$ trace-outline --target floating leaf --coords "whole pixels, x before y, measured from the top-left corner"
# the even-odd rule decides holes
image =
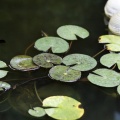
[[[107,50],[118,52],[120,51],[120,36],[112,35],[102,35],[104,36],[100,36],[99,39],[99,43],[108,43],[105,45],[107,48]]]
[[[3,91],[4,89],[7,90],[11,88],[11,85],[5,82],[1,81],[0,82],[0,91]]]
[[[120,71],[120,54],[110,53],[109,54],[103,55],[100,60],[101,64],[109,68],[115,64],[117,64],[117,65]]]
[[[74,65],[75,66],[71,67],[72,69],[82,71],[87,71],[93,68],[97,65],[97,63],[95,59],[87,55],[81,54],[73,54],[69,55],[63,58],[63,63],[68,66],[70,65]]]
[[[64,25],[66,26],[62,26],[57,29],[57,34],[61,37],[68,40],[77,40],[77,37],[75,36],[79,36],[79,37],[84,39],[85,38],[89,36],[89,32],[85,29],[81,27],[74,25]]]
[[[117,91],[119,95],[120,93],[120,84],[117,88]]]
[[[62,38],[56,37],[45,37],[38,39],[35,43],[35,48],[41,51],[47,52],[45,51],[48,51],[51,47],[52,52],[55,53],[62,53],[66,52],[69,48],[69,44],[64,40]]]
[[[0,61],[0,68],[4,68],[7,67],[6,63],[2,61]]]
[[[114,87],[119,85],[120,83],[120,74],[112,70],[106,69],[102,68],[104,69],[98,69],[94,71],[92,72],[94,73],[90,73],[88,76],[88,80],[92,83],[99,86],[108,87]]]
[[[62,58],[56,55],[48,53],[41,53],[43,54],[39,54],[33,57],[33,62],[38,65],[45,68],[50,68],[54,65],[52,64],[61,64],[62,60]]]
[[[28,112],[29,114],[35,117],[41,117],[45,115],[46,114],[44,109],[40,107],[34,107],[33,109],[29,109]]]
[[[84,112],[84,109],[82,108],[80,108],[81,103],[78,101],[72,98],[65,96],[51,96],[53,97],[49,97],[45,99],[44,98],[43,105],[45,107],[49,107],[51,108],[46,108],[45,110],[47,115],[55,119],[64,120],[75,120],[83,116]]]
[[[0,78],[2,78],[6,76],[8,72],[9,71],[1,70],[0,71]]]
[[[65,82],[73,82],[78,80],[78,78],[79,80],[81,76],[81,72],[76,70],[74,70],[69,67],[61,65],[57,65],[59,66],[54,66],[54,67],[50,69],[49,73],[50,77],[56,80],[59,80]]]
[[[20,55],[13,57],[10,62],[11,67],[13,67],[13,68],[18,70],[25,71],[34,70],[39,68],[39,66],[35,65],[32,60],[32,57],[31,56],[23,55]]]

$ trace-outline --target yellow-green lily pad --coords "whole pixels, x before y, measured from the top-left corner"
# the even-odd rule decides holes
[[[88,78],[89,81],[94,84],[99,86],[106,87],[114,87],[119,85],[120,83],[120,74],[113,70],[102,68],[100,69],[96,69],[98,70],[93,71],[93,73],[90,73],[87,78]]]
[[[7,67],[6,63],[2,61],[0,61],[0,68],[4,68]]]
[[[63,58],[63,63],[68,66],[73,65],[71,68],[75,70],[83,71],[87,71],[93,69],[97,64],[96,60],[93,58],[87,55],[81,54],[69,54],[71,55],[67,55],[67,56]]]
[[[79,26],[73,25],[66,25],[59,27],[57,30],[57,34],[61,37],[67,40],[77,40],[77,37],[75,36],[79,36],[79,37],[84,39],[85,38],[89,36],[89,32],[85,29]]]
[[[79,80],[81,76],[81,72],[76,70],[71,69],[70,67],[61,65],[57,65],[57,66],[52,67],[49,72],[50,77],[53,79],[65,82],[73,82],[78,80],[78,78]]]
[[[114,35],[103,35],[99,37],[99,43],[105,43],[105,46],[108,48],[106,49],[110,51],[119,52],[120,50],[120,36]]]
[[[82,108],[80,108],[81,103],[78,101],[70,97],[64,96],[52,96],[50,97],[49,97],[45,99],[44,98],[43,105],[44,107],[48,107],[49,108],[45,108],[45,111],[47,115],[55,119],[60,120],[75,120],[82,117],[84,113],[84,109]]]
[[[15,69],[17,70],[26,71],[35,70],[39,68],[39,66],[35,65],[32,60],[32,57],[31,56],[23,55],[18,55],[14,57],[13,57],[10,62],[10,66]]]
[[[120,96],[120,85],[118,86],[117,87],[117,91]]]
[[[108,53],[110,54],[106,54],[101,57],[100,62],[101,64],[109,68],[113,66],[115,64],[117,64],[119,71],[120,69],[120,54],[112,53]]]
[[[40,107],[34,107],[33,109],[29,109],[28,112],[29,114],[35,117],[41,117],[45,115],[46,114],[44,109]]]
[[[4,70],[0,70],[0,78],[2,78],[6,76],[8,72],[9,71]]]
[[[34,46],[37,50],[46,52],[47,51],[50,49],[51,49],[53,53],[62,53],[66,52],[69,48],[69,44],[63,39],[58,37],[44,37],[39,39],[35,42],[35,46]]]
[[[11,88],[11,85],[5,82],[1,81],[0,82],[0,91],[7,90]]]
[[[62,58],[54,54],[48,53],[41,53],[43,54],[39,54],[33,57],[33,61],[35,64],[44,68],[50,68],[54,65],[52,64],[61,64],[62,60]]]

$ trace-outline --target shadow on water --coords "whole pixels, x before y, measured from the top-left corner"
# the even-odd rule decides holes
[[[1,59],[9,64],[10,59],[16,55],[24,54],[25,50],[29,45],[42,36],[41,34],[41,30],[45,31],[48,35],[52,36],[56,36],[56,29],[60,26],[67,24],[73,24],[81,26],[85,28],[90,32],[90,36],[85,40],[81,40],[73,42],[72,48],[69,53],[82,53],[87,54],[92,56],[96,53],[101,50],[103,46],[99,45],[98,44],[97,40],[100,35],[107,34],[106,28],[103,21],[104,15],[104,7],[106,0],[57,0],[59,1],[53,0],[47,0],[49,1],[41,0],[1,0],[0,3],[0,53]],[[67,84],[58,82],[54,82],[47,78],[45,83],[42,79],[38,81],[37,86],[38,92],[42,99],[52,95],[66,95],[74,98],[81,101],[83,106],[85,109],[85,113],[81,120],[120,120],[120,110],[119,106],[120,106],[119,100],[120,98],[115,96],[116,92],[116,89],[105,89],[93,85],[88,82],[79,82]],[[20,86],[15,89],[10,96],[8,100],[4,101],[0,106],[0,111],[5,109],[8,111],[0,113],[0,120],[35,120],[35,118],[30,117],[27,112],[28,109],[36,105],[40,105],[38,98],[35,96],[35,92],[33,86],[33,82]],[[27,73],[13,71],[13,72],[9,73],[5,80],[18,78],[18,80],[22,78],[26,78],[29,76],[25,74]],[[27,54],[33,56],[39,52],[33,48],[31,48]],[[41,72],[39,75],[44,75],[44,70],[37,71],[37,72],[33,72],[34,76],[32,77],[38,76],[38,73]],[[0,97],[1,101],[4,99],[5,95],[10,93],[6,93]],[[43,118],[39,118],[42,120],[48,120],[52,119],[48,117]]]

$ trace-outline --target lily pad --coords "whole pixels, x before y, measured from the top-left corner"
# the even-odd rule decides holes
[[[109,68],[113,66],[115,64],[117,64],[119,71],[120,69],[120,54],[110,53],[109,54],[103,55],[100,60],[100,63],[105,66]]]
[[[106,87],[114,87],[119,85],[120,83],[120,74],[118,73],[113,70],[102,68],[103,69],[98,69],[94,71],[92,72],[94,73],[90,73],[88,76],[88,80],[92,83],[99,86]]]
[[[11,88],[11,85],[5,82],[1,81],[0,82],[0,91],[7,90]]]
[[[108,50],[116,52],[119,52],[120,50],[120,36],[112,35],[102,35],[104,36],[100,36],[99,39],[99,43],[106,43],[106,45],[105,46],[107,47],[107,51]]]
[[[74,70],[69,67],[61,65],[56,65],[58,66],[54,66],[54,67],[50,69],[49,73],[50,77],[56,80],[62,81],[65,82],[73,82],[78,80],[78,78],[79,80],[81,76],[81,72],[76,70]]]
[[[75,36],[79,36],[79,37],[84,39],[85,38],[89,36],[89,32],[85,29],[81,27],[74,25],[66,25],[59,27],[57,30],[57,34],[61,37],[67,40],[77,40],[77,37]]]
[[[69,54],[71,55],[67,55],[67,56],[63,58],[63,63],[68,66],[73,65],[71,68],[75,70],[83,71],[87,71],[94,68],[97,64],[96,60],[93,58],[87,55],[81,54]]]
[[[0,61],[0,68],[4,68],[7,67],[6,63],[2,61]]]
[[[120,96],[120,84],[117,88],[117,91]]]
[[[40,107],[34,107],[33,109],[29,109],[28,112],[29,114],[35,117],[41,117],[45,115],[46,114],[44,109]]]
[[[41,51],[47,52],[45,51],[48,51],[51,47],[52,52],[55,53],[62,53],[66,52],[69,48],[69,44],[64,40],[62,38],[56,37],[45,37],[38,39],[35,43],[35,48]]]
[[[46,68],[50,68],[54,65],[52,64],[61,64],[62,60],[62,58],[54,54],[46,53],[41,53],[43,54],[39,54],[33,57],[33,61],[36,65]]]
[[[75,120],[82,117],[84,113],[84,109],[82,108],[80,108],[81,103],[78,101],[72,98],[65,96],[51,96],[53,97],[49,97],[45,99],[44,98],[43,105],[44,107],[48,107],[50,108],[45,108],[46,114],[48,114],[48,116],[53,117],[51,118],[62,120]]]
[[[39,66],[35,65],[32,60],[32,57],[31,56],[23,55],[20,55],[13,57],[10,62],[11,67],[13,67],[13,68],[18,70],[25,71],[35,70],[39,68]]]
[[[2,78],[6,76],[8,72],[9,71],[1,70],[0,71],[0,78]]]

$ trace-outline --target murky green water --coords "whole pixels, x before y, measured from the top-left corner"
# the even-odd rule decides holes
[[[0,39],[7,41],[0,44],[0,59],[6,62],[9,64],[10,59],[15,56],[20,54],[24,54],[26,48],[37,39],[41,37],[41,30],[45,31],[48,35],[52,36],[56,36],[56,29],[60,26],[67,24],[73,24],[81,26],[85,28],[90,32],[90,36],[86,40],[75,41],[72,46],[72,48],[69,53],[82,53],[87,54],[92,56],[100,50],[101,50],[103,46],[98,44],[97,40],[100,35],[107,34],[106,27],[103,20],[104,16],[104,6],[107,0],[57,0],[50,0],[46,1],[42,0],[0,0]],[[119,98],[114,96],[116,93],[116,89],[110,89],[112,88],[105,89],[95,86],[88,82],[81,82],[71,83],[67,84],[53,81],[48,78],[44,78],[42,79],[38,79],[37,86],[38,92],[41,98],[43,99],[49,96],[54,95],[65,95],[70,96],[82,102],[82,104],[85,110],[85,114],[83,116],[80,120],[120,120],[120,108]],[[28,109],[34,106],[38,106],[41,104],[35,94],[34,87],[34,83],[30,81],[30,83],[22,85],[13,90],[8,100],[0,104],[0,111],[8,110],[0,113],[0,120],[35,120],[35,118],[29,116],[27,112]],[[19,82],[19,83],[23,82],[23,78],[31,78],[41,76],[47,76],[48,71],[44,69],[37,70],[32,72],[30,76],[29,73],[26,73],[13,71],[9,69],[10,71],[7,77],[2,80],[18,79],[17,80],[9,83],[15,87],[14,85]],[[28,55],[34,56],[39,52],[32,47],[28,52]],[[8,92],[0,96],[0,102],[9,94]],[[52,120],[48,117],[44,117],[40,120]],[[10,108],[9,110],[6,109]]]

